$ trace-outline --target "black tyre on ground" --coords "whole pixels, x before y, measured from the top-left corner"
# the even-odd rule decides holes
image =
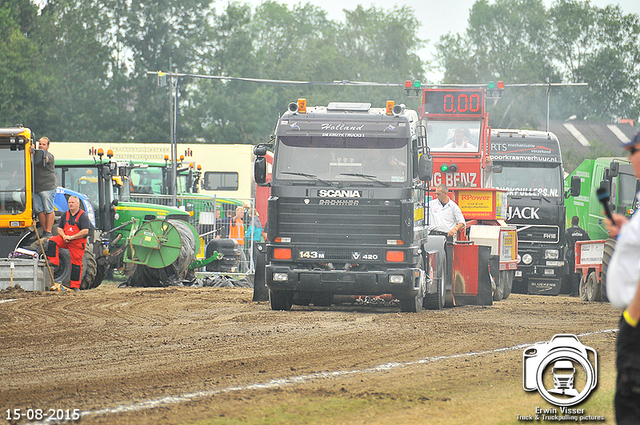
[[[440,263],[438,267],[438,273],[441,275],[435,278],[437,287],[436,293],[430,294],[425,294],[423,304],[426,309],[433,310],[440,310],[444,308],[445,304],[446,295],[445,282],[445,275],[444,270],[446,264],[446,260],[442,257]],[[431,266],[428,267],[431,269]]]
[[[586,284],[587,286],[586,276],[583,274],[580,275],[579,291],[579,295],[581,300],[584,301],[588,301],[587,295]]]
[[[606,294],[606,277],[609,263],[614,251],[616,243],[616,240],[612,238],[608,238],[605,242],[603,254],[602,273],[601,283],[602,301],[608,301]]]
[[[422,256],[418,265],[419,271],[417,279],[414,283],[414,287],[418,287],[417,292],[412,298],[400,298],[400,306],[402,312],[408,312],[417,313],[421,312],[424,304],[424,299],[426,292],[426,279],[425,262]]]
[[[97,265],[94,253],[90,250],[86,248],[83,258],[82,275],[80,289],[92,289],[94,282],[97,272]]]
[[[503,299],[507,299],[510,295],[512,291],[515,271],[502,270],[500,273],[500,279],[504,282],[503,293]]]
[[[594,301],[599,301],[599,291],[600,293],[599,285],[595,271],[591,271],[587,277],[586,282],[585,288],[586,297],[587,301],[591,302]]]

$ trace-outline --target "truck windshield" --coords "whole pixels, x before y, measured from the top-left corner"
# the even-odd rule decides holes
[[[406,182],[408,174],[407,168],[409,152],[406,139],[394,138],[332,138],[307,136],[295,137],[279,137],[274,161],[275,178],[282,180],[300,180],[302,174],[313,175],[316,181],[347,182],[355,181],[362,182],[363,178],[357,175],[372,176],[382,182]]]
[[[561,172],[560,164],[533,164],[530,166],[520,163],[516,165],[502,164],[503,168],[501,173],[492,173],[492,186],[496,188],[508,190],[508,195],[513,196],[530,196],[563,197],[563,182]]]
[[[431,150],[435,152],[479,152],[479,143],[478,143],[481,125],[481,121],[434,121],[428,120],[425,122],[427,130],[427,141]]]
[[[132,194],[157,194],[155,195],[163,194],[163,170],[159,167],[150,167],[146,168],[133,168],[131,171],[131,180],[133,185],[132,190]]]
[[[11,150],[9,145],[0,146],[0,213],[5,214],[16,214],[25,211],[26,181],[26,177],[24,172],[25,166],[25,154],[24,150]]]

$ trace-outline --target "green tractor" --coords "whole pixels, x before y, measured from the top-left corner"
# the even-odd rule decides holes
[[[127,270],[127,264],[123,262],[123,252],[125,245],[123,241],[128,239],[132,233],[134,221],[145,222],[153,220],[180,220],[188,223],[190,216],[187,212],[175,207],[138,202],[120,200],[117,195],[123,180],[118,174],[118,165],[113,161],[100,159],[56,159],[56,175],[58,183],[63,188],[83,194],[87,197],[95,212],[94,231],[90,234],[87,251],[92,252],[97,265],[95,277],[89,281],[82,280],[81,289],[88,289],[98,287],[108,271],[113,268]]]

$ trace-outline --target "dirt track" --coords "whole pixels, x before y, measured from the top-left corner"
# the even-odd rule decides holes
[[[522,345],[548,340],[557,333],[594,333],[580,338],[583,343],[597,349],[602,370],[612,370],[616,332],[598,332],[617,328],[618,313],[605,303],[588,304],[569,297],[536,297],[516,294],[490,307],[465,306],[416,314],[400,313],[398,305],[344,305],[320,308],[295,306],[290,312],[270,311],[268,303],[252,303],[252,290],[235,288],[172,288],[160,289],[118,288],[111,283],[90,291],[53,293],[29,293],[19,290],[0,290],[0,411],[6,423],[7,409],[81,409],[81,423],[154,424],[188,423],[216,417],[216,423],[260,422],[261,414],[272,423],[469,423],[469,410],[486,418],[482,423],[515,423],[514,404],[526,415],[542,403],[540,396],[522,391]],[[341,410],[344,403],[357,403],[360,411],[344,413],[338,421],[330,412]],[[304,403],[322,406],[318,415],[299,416]],[[495,397],[513,397],[511,404]],[[488,418],[509,418],[505,422]]]

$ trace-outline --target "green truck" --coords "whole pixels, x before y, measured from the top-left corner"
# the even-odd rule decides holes
[[[606,301],[606,295],[605,287],[607,266],[615,246],[615,240],[608,237],[606,229],[604,209],[595,192],[600,188],[604,188],[610,195],[608,203],[611,211],[630,217],[639,206],[635,195],[640,189],[640,183],[634,174],[632,166],[627,158],[621,157],[605,157],[593,159],[586,159],[570,174],[565,179],[565,187],[568,191],[571,184],[571,179],[577,175],[580,179],[580,195],[566,200],[566,219],[569,224],[573,216],[579,217],[581,227],[587,231],[592,241],[583,241],[576,243],[575,254],[575,270],[566,270],[566,274],[576,272],[581,274],[580,287],[580,298],[585,301]]]
[[[603,207],[596,195],[596,190],[601,187],[606,188],[611,195],[609,204],[612,212],[630,216],[637,207],[636,194],[640,188],[638,181],[634,174],[633,169],[628,159],[621,157],[606,157],[594,159],[586,159],[570,174],[565,179],[565,189],[570,189],[571,176],[580,176],[581,184],[580,196],[565,200],[567,224],[571,222],[571,217],[578,216],[580,220],[580,224],[588,233],[591,239],[604,239],[608,237],[605,226],[606,217],[603,211]]]

